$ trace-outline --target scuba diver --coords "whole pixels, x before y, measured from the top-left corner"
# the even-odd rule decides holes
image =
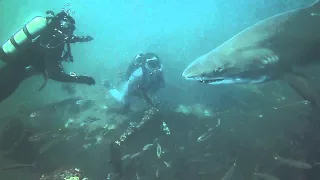
[[[163,73],[163,66],[161,63],[160,59],[156,54],[152,53],[139,53],[134,59],[132,63],[129,66],[126,73],[126,81],[121,92],[114,88],[110,89],[110,85],[107,80],[102,83],[108,88],[111,95],[114,98],[119,102],[121,102],[123,106],[123,110],[126,111],[130,108],[130,97],[135,96],[142,97],[146,102],[150,106],[154,106],[150,95],[156,93],[159,89],[164,87],[165,85]]]
[[[10,96],[19,86],[22,81],[31,76],[38,74],[43,74],[45,81],[39,90],[41,90],[45,85],[48,78],[56,81],[70,83],[80,83],[90,85],[94,85],[95,81],[92,77],[84,75],[79,75],[73,72],[69,74],[65,73],[62,63],[64,61],[69,62],[73,62],[73,57],[71,52],[70,43],[87,42],[94,39],[90,36],[76,36],[73,34],[76,28],[75,25],[75,20],[67,13],[63,11],[55,15],[52,11],[47,11],[47,17],[41,17],[37,16],[28,23],[8,40],[0,49],[0,59],[5,62],[4,66],[0,67],[0,102]]]

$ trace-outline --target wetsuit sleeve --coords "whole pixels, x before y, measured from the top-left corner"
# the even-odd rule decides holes
[[[70,73],[70,74],[65,73],[63,66],[62,67],[63,57],[61,56],[63,49],[57,48],[47,52],[44,58],[45,60],[45,68],[50,79],[61,82],[72,82],[77,83],[90,85],[94,85],[95,81],[92,77],[84,75],[78,75],[74,73]]]
[[[142,68],[138,68],[137,70],[133,72],[128,81],[128,92],[132,92],[138,90],[142,84],[143,74]]]
[[[48,59],[46,62],[46,69],[48,73],[48,76],[50,79],[62,82],[76,82],[77,80],[77,76],[72,76],[68,74],[66,74],[63,67],[61,63],[61,61],[52,59]]]
[[[129,104],[129,94],[139,89],[140,86],[142,81],[143,73],[142,69],[140,68],[133,72],[129,79],[125,84],[123,88],[123,102],[126,106],[127,105]]]
[[[93,40],[94,39],[90,36],[73,36],[67,41],[70,43],[84,42],[88,42]]]

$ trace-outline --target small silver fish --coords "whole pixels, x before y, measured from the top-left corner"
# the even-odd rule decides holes
[[[157,147],[157,152],[156,150],[157,154],[157,156],[160,160],[161,157],[162,151],[160,144],[158,142]]]
[[[91,116],[87,117],[87,118],[83,120],[83,123],[93,123],[100,120],[101,119],[93,116]]]
[[[115,129],[105,129],[103,132],[103,136],[107,136],[108,134],[114,130]]]
[[[68,140],[68,141],[77,136],[81,133],[77,132],[73,132],[75,133],[72,133],[65,135],[66,140]]]
[[[131,157],[131,155],[126,155],[122,157],[122,159],[123,161],[129,159],[127,158]]]
[[[254,173],[254,176],[256,176],[262,179],[267,180],[281,180],[279,178],[274,176],[267,173]]]
[[[211,137],[214,129],[212,128],[211,128],[206,132],[204,133],[200,136],[199,137],[197,140],[198,142],[202,142],[207,140],[207,139]]]
[[[130,126],[136,126],[140,123],[134,122],[130,122],[130,124],[129,122]]]
[[[110,173],[109,173],[107,177],[107,180],[118,180],[119,178],[118,174]]]
[[[301,169],[311,169],[312,167],[313,166],[305,162],[291,159],[286,159],[279,156],[275,156],[274,159],[282,164],[292,167],[298,168]]]
[[[143,151],[145,151],[149,149],[154,145],[152,144],[147,144],[143,147]]]
[[[89,147],[91,147],[92,144],[90,143],[83,145],[83,147],[86,151]]]
[[[131,156],[131,159],[135,159],[139,157],[140,156],[140,152],[136,153]]]
[[[34,112],[30,114],[29,117],[32,118],[40,116],[40,113],[38,112]]]
[[[156,173],[156,177],[159,178],[159,168],[157,168]]]
[[[62,129],[60,129],[57,131],[50,131],[38,133],[35,134],[30,137],[29,137],[28,141],[33,142],[38,142],[44,140],[48,138],[52,138],[57,137],[59,136],[59,132]]]
[[[136,179],[139,180],[141,179],[139,174],[136,172]]]
[[[78,105],[82,105],[87,104],[94,102],[91,100],[80,100],[76,101],[77,106]]]
[[[165,161],[164,160],[164,163],[168,169],[169,168],[171,167],[171,164]]]
[[[97,128],[87,133],[87,134],[85,138],[86,139],[90,139],[94,138],[99,135],[101,134],[104,129],[103,127],[97,127]]]

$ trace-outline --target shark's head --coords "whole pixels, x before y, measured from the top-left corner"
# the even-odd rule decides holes
[[[259,60],[252,58],[247,58],[239,57],[235,58],[221,54],[215,53],[209,53],[200,57],[194,61],[183,71],[182,75],[185,79],[189,80],[193,80],[208,84],[216,85],[217,84],[244,84],[261,83],[267,81],[270,77],[270,73],[272,69],[268,61],[264,60]]]

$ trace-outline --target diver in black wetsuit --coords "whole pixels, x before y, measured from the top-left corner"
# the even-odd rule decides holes
[[[46,13],[49,15],[50,21],[38,37],[32,37],[32,42],[15,56],[15,61],[9,61],[2,67],[0,67],[0,102],[10,96],[18,87],[22,81],[31,76],[42,73],[45,78],[45,83],[48,77],[49,78],[56,81],[65,82],[79,83],[91,85],[95,85],[95,81],[91,76],[79,75],[73,72],[69,74],[65,73],[61,63],[64,61],[73,62],[73,57],[71,53],[70,43],[87,42],[94,39],[90,36],[76,36],[73,34],[75,29],[75,20],[70,15],[63,11],[55,15],[51,10]],[[15,42],[11,39],[12,45],[17,49],[19,49],[19,44]],[[32,35],[24,28],[23,30],[28,38]],[[0,51],[0,55],[5,56],[2,49],[2,55]],[[40,89],[44,88],[44,84]]]

